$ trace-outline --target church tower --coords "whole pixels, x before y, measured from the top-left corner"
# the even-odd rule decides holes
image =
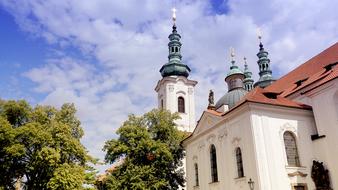
[[[264,48],[261,40],[262,38],[262,36],[259,32],[258,37],[260,41],[259,47],[259,52],[257,53],[257,57],[259,58],[257,62],[259,66],[259,74],[260,78],[259,79],[254,85],[254,87],[259,86],[262,88],[264,88],[268,86],[274,82],[275,80],[272,76],[272,71],[270,67],[270,60],[268,57],[268,53]]]
[[[188,79],[190,68],[186,64],[182,63],[182,59],[181,50],[182,43],[180,42],[181,36],[178,34],[176,24],[176,11],[177,10],[173,9],[173,23],[172,32],[169,36],[168,51],[169,49],[168,63],[164,64],[160,70],[162,78],[157,84],[155,90],[158,94],[158,108],[163,109],[167,109],[173,113],[178,112],[181,118],[176,121],[179,130],[191,132],[194,130],[195,124],[195,105],[194,96],[195,90],[194,88],[198,81]]]

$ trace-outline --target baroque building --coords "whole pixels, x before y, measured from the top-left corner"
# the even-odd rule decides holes
[[[259,70],[259,80],[254,82],[245,59],[243,72],[235,61],[235,55],[232,49],[230,67],[225,79],[228,90],[218,101],[214,102],[214,94],[210,90],[209,103],[195,125],[195,116],[194,87],[198,82],[188,79],[190,68],[182,62],[180,36],[174,23],[172,32],[169,36],[169,61],[160,70],[162,77],[155,89],[158,94],[158,106],[180,114],[181,119],[176,121],[178,128],[192,133],[182,143],[186,151],[185,169],[187,182],[185,189],[192,190],[222,190],[226,189],[237,190],[309,190],[316,189],[321,190],[338,189],[338,65],[338,42],[277,80],[273,78],[268,52],[260,41],[257,55]]]

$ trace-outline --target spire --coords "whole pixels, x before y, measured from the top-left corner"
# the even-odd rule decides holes
[[[268,53],[269,52],[265,51],[262,41],[262,34],[260,29],[258,29],[257,33],[259,41],[259,51],[257,54],[258,60],[257,62],[259,66],[259,74],[260,78],[259,79],[254,85],[254,87],[259,86],[263,88],[267,86],[268,86],[275,81],[272,76],[272,71],[270,68],[270,60],[268,57]]]
[[[160,72],[162,76],[162,77],[173,76],[182,76],[187,77],[189,76],[189,72],[191,71],[189,67],[181,62],[182,57],[181,53],[181,49],[182,43],[180,42],[181,36],[178,34],[176,24],[176,10],[174,7],[172,10],[172,22],[173,20],[172,33],[168,36],[169,40],[168,47],[169,48],[168,63],[167,63],[161,67]]]
[[[249,70],[246,57],[242,58],[244,59],[244,73],[245,77],[243,81],[244,85],[244,88],[248,91],[252,90],[253,89],[253,85],[254,81],[252,78],[252,72]]]
[[[230,50],[231,63],[230,70],[225,79],[228,85],[228,91],[230,91],[237,88],[243,88],[243,83],[244,75],[243,73],[236,64],[235,59],[235,53],[234,48],[231,47]]]

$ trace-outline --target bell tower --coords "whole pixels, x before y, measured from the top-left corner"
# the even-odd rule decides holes
[[[189,74],[191,70],[186,64],[182,63],[182,59],[181,50],[182,43],[180,41],[181,37],[179,33],[178,35],[176,24],[176,9],[173,9],[173,17],[172,15],[173,23],[172,32],[169,36],[168,51],[169,49],[168,62],[161,67],[160,71],[162,79],[158,81],[155,91],[158,93],[158,108],[170,110],[173,113],[178,112],[181,118],[176,121],[179,130],[191,132],[195,129],[195,105],[194,96],[195,90],[194,88],[198,81],[188,79]]]
[[[259,74],[260,78],[259,79],[254,85],[254,87],[258,86],[262,88],[264,88],[268,86],[274,82],[275,80],[272,76],[272,71],[270,67],[270,60],[268,57],[268,53],[264,48],[263,44],[262,43],[262,35],[259,29],[258,31],[258,37],[260,42],[259,45],[259,52],[257,53],[258,61],[257,61],[259,68]]]

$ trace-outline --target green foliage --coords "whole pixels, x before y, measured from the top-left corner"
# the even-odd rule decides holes
[[[114,163],[121,159],[123,160],[122,164],[114,169],[107,177],[101,186],[102,189],[125,190],[129,189],[138,190],[152,189],[161,190],[165,190],[178,189],[179,185],[183,186],[184,182],[184,172],[181,168],[184,155],[183,149],[180,143],[184,139],[184,134],[176,129],[174,121],[179,118],[177,114],[173,114],[164,110],[153,110],[138,118],[132,114],[117,131],[119,138],[110,140],[106,142],[104,149],[107,153],[105,158],[107,162]]]
[[[88,174],[87,165],[95,161],[88,155],[86,150],[79,140],[83,135],[83,131],[80,125],[80,121],[75,117],[76,110],[73,104],[64,104],[59,110],[49,106],[37,106],[33,108],[25,101],[6,101],[0,100],[0,183],[0,189],[14,189],[16,181],[21,181],[22,185],[25,189],[65,189],[83,189],[83,186],[89,178],[85,178]],[[96,173],[92,169],[89,174]],[[94,178],[92,174],[91,181]]]

